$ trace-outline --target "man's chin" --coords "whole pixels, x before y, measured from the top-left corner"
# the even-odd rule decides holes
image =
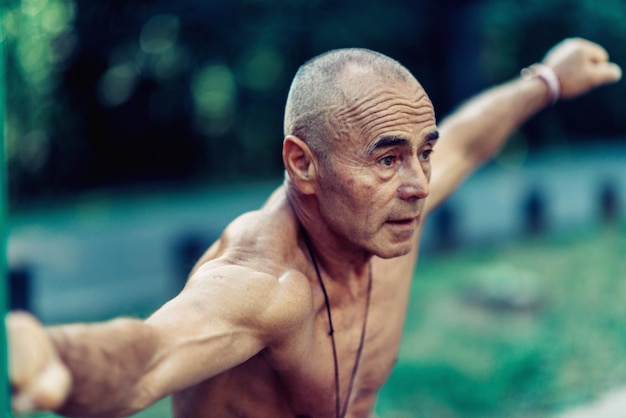
[[[409,243],[404,245],[398,245],[396,248],[382,249],[376,254],[379,258],[386,259],[390,259],[400,257],[409,254],[413,248]]]

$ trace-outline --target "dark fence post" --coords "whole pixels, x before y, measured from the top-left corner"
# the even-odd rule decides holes
[[[12,310],[23,310],[32,312],[31,294],[32,286],[32,276],[31,269],[25,265],[10,267],[8,276],[9,300],[9,308]]]
[[[525,227],[528,235],[534,236],[539,235],[545,232],[547,228],[546,213],[546,204],[544,195],[536,188],[533,188],[527,196],[523,206]]]
[[[600,193],[599,200],[601,221],[607,224],[612,223],[618,220],[620,208],[615,184],[611,181],[605,181],[600,189]]]
[[[442,251],[450,251],[457,247],[459,241],[457,227],[457,216],[452,206],[448,203],[444,203],[438,208],[434,214],[435,236],[435,249]]]

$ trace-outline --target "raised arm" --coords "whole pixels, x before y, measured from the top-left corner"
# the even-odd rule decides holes
[[[278,278],[239,267],[223,266],[216,268],[206,265],[197,271],[181,294],[166,304],[145,321],[134,319],[119,319],[97,324],[73,324],[45,329],[33,318],[24,314],[12,314],[6,319],[9,338],[10,374],[14,390],[13,407],[18,411],[33,409],[45,409],[72,416],[125,416],[144,408],[164,396],[200,382],[245,361],[299,325],[303,307],[310,306],[299,299],[307,297],[306,288],[298,278]]]
[[[528,77],[521,77],[491,89],[470,100],[440,124],[440,139],[431,158],[432,164],[431,193],[427,201],[427,212],[429,212],[449,196],[469,174],[500,150],[511,133],[537,112],[549,105],[553,99],[573,98],[585,93],[598,86],[621,79],[621,68],[608,60],[608,54],[601,46],[580,38],[565,39],[546,54],[542,64],[553,70],[557,86],[549,87],[550,76],[545,79],[530,71]]]

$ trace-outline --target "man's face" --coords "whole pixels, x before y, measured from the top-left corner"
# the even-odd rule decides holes
[[[423,219],[424,201],[429,192],[430,166],[430,154],[438,136],[433,107],[422,87],[413,79],[406,81],[388,81],[361,71],[353,71],[344,87],[349,105],[336,111],[334,121],[335,137],[331,145],[327,163],[321,163],[319,169],[319,186],[318,195],[321,213],[325,221],[337,235],[353,245],[383,258],[389,258],[407,254],[415,244],[417,229]]]

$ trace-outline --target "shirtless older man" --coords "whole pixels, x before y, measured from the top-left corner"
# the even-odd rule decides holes
[[[131,414],[172,393],[175,417],[327,417],[372,417],[377,394],[392,370],[396,357],[419,246],[418,241],[427,215],[473,170],[499,149],[508,135],[529,117],[556,99],[574,97],[600,85],[618,80],[622,73],[600,46],[581,39],[568,39],[549,51],[541,66],[532,66],[527,75],[491,90],[470,101],[438,127],[431,102],[419,82],[398,62],[372,51],[356,49],[334,50],[306,63],[295,76],[286,105],[283,156],[287,179],[261,209],[238,217],[199,260],[182,292],[145,320],[123,318],[97,324],[73,324],[45,329],[30,315],[14,313],[7,318],[14,409],[43,408],[69,415],[108,417]]]

